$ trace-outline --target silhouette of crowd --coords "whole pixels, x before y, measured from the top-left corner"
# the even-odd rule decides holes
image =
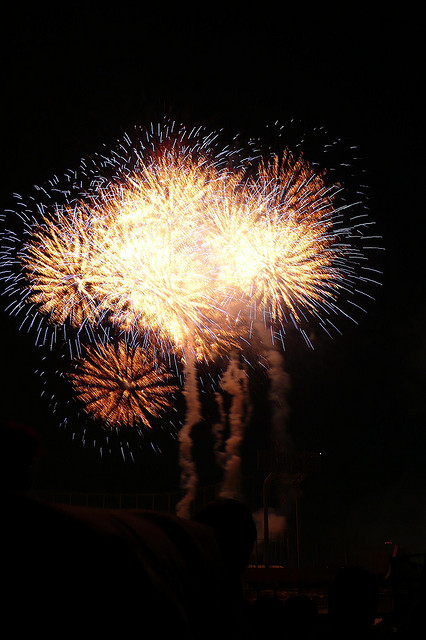
[[[426,637],[425,617],[426,613],[425,582],[425,570],[421,575],[419,588],[411,601],[405,601],[404,616],[395,615],[395,611],[386,618],[378,617],[379,589],[378,578],[370,572],[359,566],[347,566],[338,570],[328,589],[328,610],[326,615],[320,615],[314,600],[306,595],[291,595],[282,600],[276,595],[265,595],[258,597],[252,606],[251,613],[252,626],[255,639],[277,636],[284,640],[419,640]]]
[[[146,510],[109,510],[49,505],[34,499],[29,492],[32,463],[39,447],[36,433],[26,426],[4,422],[1,426],[1,481],[3,518],[1,543],[3,596],[2,601],[3,629],[11,629],[9,637],[20,637],[27,633],[42,632],[45,638],[68,637],[84,633],[129,636],[134,633],[187,640],[231,639],[252,640],[274,637],[284,640],[354,640],[374,638],[399,638],[415,640],[425,637],[425,580],[424,571],[415,593],[397,605],[397,615],[388,626],[377,620],[379,593],[377,577],[359,567],[343,567],[328,588],[328,615],[320,615],[315,602],[305,594],[281,598],[262,594],[250,602],[244,595],[243,580],[256,540],[256,528],[249,508],[235,500],[218,500],[205,506],[190,520]],[[398,561],[394,557],[390,573],[397,595],[401,582]]]

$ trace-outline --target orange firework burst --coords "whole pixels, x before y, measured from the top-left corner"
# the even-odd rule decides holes
[[[136,426],[140,424],[150,428],[150,418],[158,418],[170,405],[170,396],[177,388],[174,384],[169,384],[171,376],[162,364],[154,363],[152,351],[139,348],[130,349],[123,341],[116,345],[98,346],[94,348],[86,347],[84,358],[80,358],[75,364],[74,371],[68,375],[74,390],[77,401],[82,404],[84,411],[93,418],[102,422],[108,427]]]

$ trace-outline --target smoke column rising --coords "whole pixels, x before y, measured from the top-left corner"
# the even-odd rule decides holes
[[[239,355],[232,351],[229,365],[222,378],[221,383],[223,390],[231,395],[232,399],[229,417],[230,434],[226,442],[224,470],[224,477],[220,494],[221,497],[229,497],[241,500],[242,488],[240,449],[247,423],[248,381],[247,375],[240,365]]]
[[[280,450],[291,448],[291,440],[287,430],[287,424],[289,413],[289,406],[287,400],[287,395],[290,388],[290,378],[284,367],[284,358],[277,348],[272,347],[267,351],[267,355],[270,366],[268,373],[270,379],[269,400],[273,411],[271,424],[272,434],[272,439],[275,447]]]
[[[223,397],[219,391],[215,392],[215,397],[218,409],[219,414],[219,418],[218,422],[213,425],[212,431],[214,439],[214,452],[216,460],[220,467],[223,468],[225,463],[225,459],[226,453],[221,450],[223,443],[226,420],[226,415],[224,407],[224,402]]]
[[[283,354],[278,347],[273,341],[270,333],[260,321],[255,327],[261,341],[263,353],[269,365],[268,374],[270,381],[268,397],[272,413],[271,422],[271,436],[273,445],[277,450],[281,451],[290,449],[292,445],[290,436],[287,430],[287,425],[289,413],[289,405],[287,399],[288,393],[291,387],[290,378],[289,374],[285,370],[285,366]]]
[[[292,448],[292,440],[287,428],[290,409],[287,398],[290,387],[290,376],[285,370],[283,353],[274,341],[271,334],[262,323],[258,322],[256,328],[261,344],[262,352],[269,365],[268,374],[270,380],[268,398],[271,411],[271,442],[274,453],[289,453]],[[277,504],[275,515],[268,514],[268,521],[275,530],[276,535],[286,527],[286,517],[289,501],[293,497],[289,492],[289,485],[283,477],[276,477],[274,483],[274,487]]]
[[[190,517],[191,506],[195,498],[198,480],[196,468],[192,455],[192,429],[202,419],[201,406],[198,390],[197,374],[194,354],[190,348],[187,348],[185,356],[185,378],[184,395],[186,399],[186,417],[185,422],[179,433],[179,442],[180,448],[179,455],[179,459],[181,470],[181,487],[184,492],[184,496],[177,505],[176,512],[179,517],[188,518]]]

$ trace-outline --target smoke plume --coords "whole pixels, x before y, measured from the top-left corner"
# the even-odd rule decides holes
[[[195,357],[191,349],[187,349],[185,360],[185,383],[183,392],[186,400],[186,413],[185,422],[179,433],[179,461],[181,469],[181,488],[185,494],[176,507],[176,512],[179,517],[188,518],[190,517],[191,506],[196,496],[196,493],[198,480],[196,468],[192,455],[192,429],[202,419],[201,404],[199,397],[196,366],[195,363]]]
[[[232,351],[228,367],[221,380],[221,388],[232,397],[228,418],[229,422],[229,436],[227,440],[224,455],[224,476],[220,493],[220,497],[229,497],[240,499],[242,492],[241,462],[240,449],[248,419],[248,378],[246,372],[241,368],[239,354]],[[224,415],[223,409],[221,414]]]
[[[262,348],[263,354],[269,365],[268,374],[270,380],[268,397],[271,410],[271,436],[273,447],[280,451],[290,449],[292,445],[291,438],[287,430],[289,413],[288,394],[291,387],[290,378],[289,374],[285,370],[285,366],[283,353],[274,342],[269,331],[268,332],[262,323],[258,322],[256,329],[262,344]]]

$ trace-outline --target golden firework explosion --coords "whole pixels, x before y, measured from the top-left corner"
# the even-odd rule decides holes
[[[95,347],[86,347],[84,356],[75,361],[73,373],[67,374],[75,393],[75,398],[83,407],[84,411],[93,418],[102,422],[108,427],[136,426],[141,423],[146,427],[150,427],[150,418],[158,418],[170,405],[170,396],[178,387],[169,383],[171,377],[164,366],[155,362],[151,350],[144,350],[139,347],[131,349],[121,340],[117,345],[99,345]]]
[[[300,157],[296,159],[287,151],[281,159],[274,155],[257,165],[247,178],[245,170],[231,171],[217,168],[202,155],[180,154],[178,149],[166,148],[125,179],[101,189],[90,201],[62,210],[34,230],[22,260],[31,289],[30,302],[38,304],[40,312],[48,316],[52,323],[95,324],[107,319],[121,330],[143,333],[175,350],[192,347],[198,358],[235,346],[250,314],[257,308],[268,313],[272,322],[282,322],[288,311],[297,322],[301,310],[314,313],[334,299],[345,273],[334,265],[344,249],[337,249],[337,236],[333,228],[333,200],[336,189],[325,185],[325,180]]]

